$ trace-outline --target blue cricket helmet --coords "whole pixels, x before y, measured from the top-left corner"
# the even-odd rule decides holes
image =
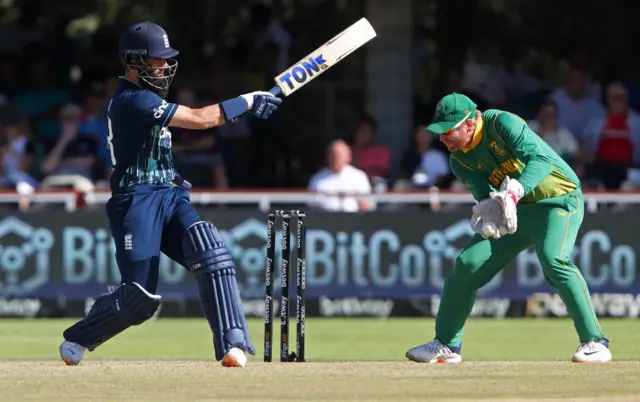
[[[180,52],[171,47],[168,35],[162,27],[152,22],[139,22],[128,27],[123,34],[120,41],[119,51],[121,62],[126,69],[137,69],[141,85],[164,98],[168,94],[169,88],[177,70],[178,62],[174,59]],[[161,67],[151,67],[147,58],[164,59],[168,65]],[[158,69],[163,74],[157,74]]]

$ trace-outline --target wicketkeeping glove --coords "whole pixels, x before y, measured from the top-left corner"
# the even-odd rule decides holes
[[[503,223],[503,215],[502,205],[491,199],[487,199],[478,203],[472,208],[471,227],[474,232],[479,233],[486,239],[491,238],[498,239],[508,232]]]
[[[498,192],[492,192],[489,197],[502,205],[504,226],[505,225],[508,234],[514,234],[517,230],[517,204],[524,195],[524,190],[521,184],[515,179],[506,176],[502,183]]]

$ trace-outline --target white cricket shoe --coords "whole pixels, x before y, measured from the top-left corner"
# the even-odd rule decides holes
[[[460,353],[460,348],[451,348],[442,344],[439,340],[434,340],[429,343],[411,348],[406,352],[406,356],[409,360],[420,363],[439,363],[456,364],[461,362],[462,360]]]
[[[59,350],[61,358],[67,365],[78,365],[83,359],[85,355],[87,349],[80,345],[75,343],[71,342],[65,340],[60,346]]]
[[[607,339],[603,339],[599,340],[581,343],[572,358],[572,361],[578,363],[604,363],[612,360],[612,356]]]
[[[248,361],[244,351],[242,349],[233,347],[229,350],[222,360],[221,364],[225,367],[245,367]]]

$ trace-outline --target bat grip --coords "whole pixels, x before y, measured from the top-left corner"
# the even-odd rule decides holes
[[[275,96],[278,96],[282,94],[282,92],[279,86],[277,85],[276,85],[270,89],[269,90],[268,92]]]

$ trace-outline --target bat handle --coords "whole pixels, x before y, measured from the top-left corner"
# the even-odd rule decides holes
[[[274,96],[278,96],[282,94],[282,92],[279,86],[277,85],[273,86],[268,92],[274,95]]]

